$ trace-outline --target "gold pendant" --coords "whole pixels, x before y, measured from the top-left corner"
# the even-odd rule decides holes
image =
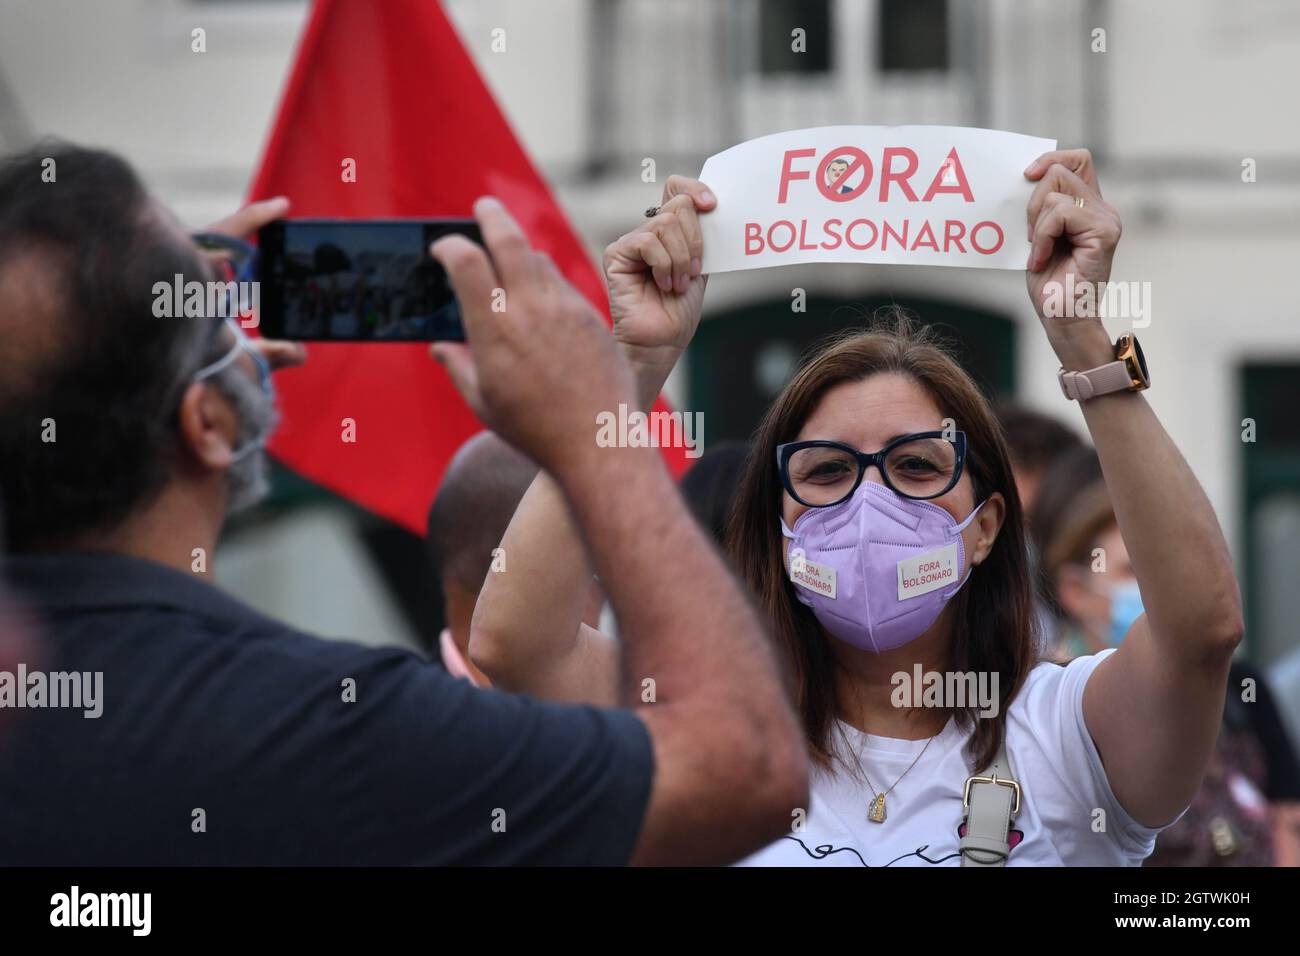
[[[872,801],[869,808],[868,820],[872,822],[881,823],[885,822],[886,816],[885,795],[883,793],[877,795]]]

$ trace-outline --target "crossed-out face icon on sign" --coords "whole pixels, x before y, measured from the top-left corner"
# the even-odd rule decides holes
[[[841,158],[836,158],[828,166],[825,175],[825,182],[828,187],[835,187],[838,180],[840,180],[849,169],[849,164],[848,160]],[[846,183],[842,183],[838,189],[838,193],[845,193],[850,191],[850,186]]]

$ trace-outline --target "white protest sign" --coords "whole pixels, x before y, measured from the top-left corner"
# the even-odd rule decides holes
[[[1026,209],[1034,185],[1022,173],[1032,160],[1056,147],[1056,141],[986,129],[932,126],[834,126],[784,132],[751,140],[708,158],[699,177],[719,199],[715,210],[699,218],[704,242],[703,272],[710,273],[810,262],[850,262],[1025,269],[1030,249]]]

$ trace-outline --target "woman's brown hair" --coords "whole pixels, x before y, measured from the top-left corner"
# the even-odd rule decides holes
[[[974,730],[967,752],[975,771],[991,763],[1004,733],[1007,707],[1038,657],[1031,581],[1022,514],[1003,431],[982,392],[929,328],[922,326],[893,306],[876,313],[870,328],[839,333],[818,346],[771,406],[755,433],[729,526],[728,547],[736,572],[745,580],[768,619],[794,685],[795,701],[814,761],[829,770],[834,754],[829,740],[835,717],[841,712],[832,648],[810,609],[799,602],[785,572],[780,521],[783,492],[776,464],[776,446],[794,440],[827,391],[841,383],[858,381],[882,372],[908,375],[930,393],[943,413],[967,434],[967,467],[978,502],[999,491],[1007,502],[1002,528],[988,555],[952,601],[956,629],[949,670],[1000,675],[997,717],[979,718],[977,704],[953,713],[960,727]]]

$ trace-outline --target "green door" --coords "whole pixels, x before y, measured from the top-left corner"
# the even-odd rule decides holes
[[[1267,667],[1300,642],[1300,629],[1296,624],[1296,587],[1300,580],[1300,416],[1300,364],[1257,363],[1244,366],[1241,372],[1241,421],[1254,420],[1254,441],[1245,440],[1247,425],[1242,425],[1242,538],[1242,586],[1246,617],[1246,647],[1254,661]]]
[[[804,313],[792,313],[790,299],[771,300],[709,317],[703,321],[690,348],[687,410],[703,412],[708,443],[749,437],[776,393],[787,382],[807,348],[828,334],[848,327],[868,325],[872,311],[897,301],[886,297],[844,299],[809,295]],[[1010,396],[1015,392],[1016,323],[1005,316],[948,302],[915,298],[896,303],[910,309],[923,321],[937,326],[954,343],[959,359],[991,398]]]

